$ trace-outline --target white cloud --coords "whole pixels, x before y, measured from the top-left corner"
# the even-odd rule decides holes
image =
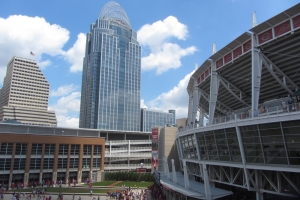
[[[46,61],[42,61],[38,62],[38,65],[41,70],[45,69],[46,67],[52,64],[50,60],[44,60]]]
[[[78,128],[79,126],[79,118],[71,118],[73,117],[58,115],[60,116],[57,116],[58,125],[59,127],[63,127]]]
[[[145,104],[144,99],[141,99],[140,102],[141,108],[148,108]]]
[[[72,48],[70,48],[67,52],[62,49],[69,39],[69,31],[66,29],[56,24],[51,24],[41,17],[33,17],[21,15],[12,15],[7,18],[0,18],[0,44],[2,51],[0,51],[0,81],[2,81],[6,73],[1,73],[6,70],[7,63],[13,56],[17,56],[37,60],[40,67],[42,69],[52,64],[50,60],[42,60],[42,54],[46,54],[52,56],[61,56],[69,62],[71,63],[70,72],[82,71],[82,61],[84,56],[85,44],[85,34],[82,33],[78,34],[78,37]],[[36,56],[31,56],[29,52],[33,52]]]
[[[81,33],[77,35],[77,40],[74,44],[73,47],[68,50],[68,51],[64,53],[65,59],[67,59],[73,65],[69,68],[71,72],[75,72],[82,71],[83,61],[83,59],[85,54],[85,50],[86,38],[85,34]]]
[[[151,53],[149,56],[145,57],[142,58],[142,62],[143,70],[149,70],[156,69],[157,73],[157,74],[161,74],[172,68],[175,69],[180,67],[181,65],[181,60],[180,62],[181,57],[183,57],[187,55],[192,54],[197,50],[194,46],[186,48],[187,49],[182,49],[179,45],[170,43],[163,43],[160,51],[155,53]]]
[[[80,92],[72,92],[72,93],[66,96],[61,97],[54,105],[49,107],[49,110],[54,110],[56,114],[58,123],[58,126],[63,127],[67,127],[65,126],[77,128],[80,125],[76,122],[79,120],[78,115],[80,108]],[[72,116],[72,114],[77,115],[76,117]]]
[[[6,65],[11,57],[16,56],[20,56],[29,58],[34,59],[40,59],[42,52],[53,56],[61,54],[63,47],[69,38],[69,31],[66,29],[56,24],[51,24],[47,22],[44,18],[38,17],[33,17],[18,15],[12,15],[5,19],[0,17],[0,42],[1,48],[6,50],[0,52],[0,66]],[[31,50],[36,56],[30,56]]]
[[[78,87],[72,84],[68,85],[60,86],[57,90],[53,90],[50,92],[50,96],[64,96],[69,94],[77,89]]]
[[[176,110],[176,118],[185,118],[187,117],[188,109],[188,99],[189,99],[186,88],[190,78],[194,71],[192,71],[192,72],[186,75],[183,79],[179,81],[178,85],[169,91],[165,93],[160,94],[160,95],[146,104],[152,109],[157,109],[162,110],[167,112],[168,110],[172,109]]]
[[[187,26],[179,22],[176,17],[170,16],[162,21],[158,21],[151,24],[147,24],[141,27],[139,31],[137,32],[138,36],[138,40],[142,46],[150,48],[150,54],[147,56],[142,58],[142,70],[156,70],[157,74],[160,74],[169,70],[170,69],[175,69],[181,67],[181,58],[188,55],[192,54],[197,51],[197,47],[193,46],[185,48],[181,48],[178,44],[171,43],[168,41],[172,38],[176,38],[179,40],[185,40],[188,35],[188,30]]]

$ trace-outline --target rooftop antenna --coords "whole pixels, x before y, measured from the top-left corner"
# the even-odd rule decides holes
[[[252,15],[252,28],[256,26],[257,25],[256,20],[256,12],[253,12]]]
[[[198,63],[196,63],[195,65],[195,69],[196,71],[198,67]]]
[[[216,52],[216,43],[214,42],[212,46],[212,54],[213,56]]]

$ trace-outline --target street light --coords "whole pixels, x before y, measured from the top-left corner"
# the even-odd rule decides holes
[[[145,167],[144,166],[144,163],[140,163],[141,168]]]

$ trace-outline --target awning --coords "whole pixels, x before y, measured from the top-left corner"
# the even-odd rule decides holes
[[[180,172],[176,172],[177,179],[177,183],[175,183],[171,180],[167,178],[167,176],[163,174],[165,173],[160,171],[160,183],[168,188],[184,195],[187,196],[200,199],[206,199],[205,190],[204,184],[198,182],[194,180],[189,180],[190,189],[186,189],[184,183],[184,176]],[[225,190],[213,187],[210,187],[212,198],[213,199],[215,199],[230,195],[233,193],[230,191]],[[172,177],[172,172],[170,172],[170,177]]]

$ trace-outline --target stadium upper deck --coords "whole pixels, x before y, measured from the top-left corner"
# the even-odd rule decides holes
[[[190,97],[194,95],[192,106],[190,101],[189,123],[193,122],[196,116],[195,107],[206,114],[209,118],[211,124],[214,117],[224,116],[235,111],[246,108],[253,111],[259,109],[259,105],[271,100],[285,98],[292,95],[299,88],[300,82],[300,20],[300,3],[293,7],[256,26],[244,33],[207,59],[195,72],[190,79],[187,89]],[[196,94],[199,98],[195,98],[195,90],[198,90],[198,95]]]

